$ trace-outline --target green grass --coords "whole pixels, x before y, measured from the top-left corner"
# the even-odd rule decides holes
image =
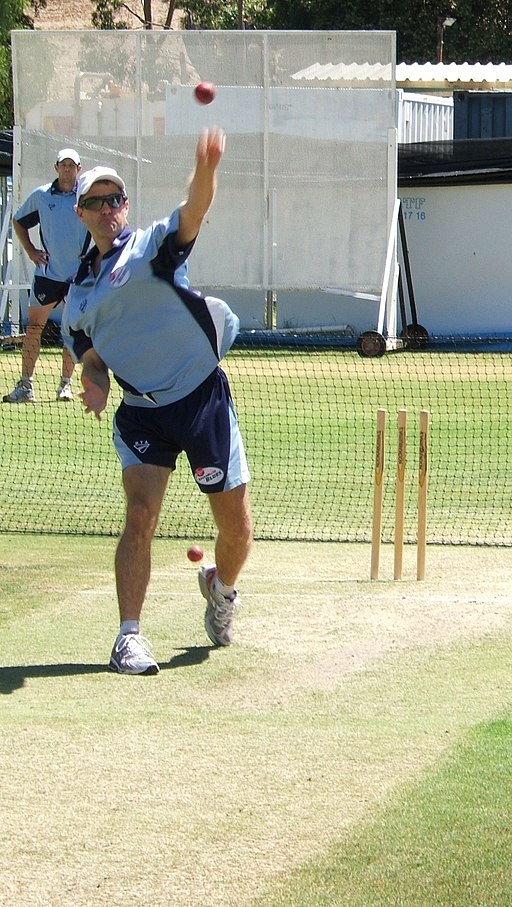
[[[61,352],[49,350],[40,357],[36,407],[1,407],[3,531],[0,535],[0,695],[2,699],[0,845],[10,857],[0,865],[0,904],[105,907],[119,897],[119,879],[131,904],[170,907],[504,907],[512,901],[510,661],[512,615],[509,592],[512,549],[429,547],[426,583],[369,583],[368,545],[258,543],[240,583],[244,607],[237,622],[237,645],[227,651],[212,651],[205,636],[195,572],[184,556],[187,542],[212,538],[207,501],[195,491],[185,460],[171,481],[159,531],[184,541],[157,539],[143,625],[163,669],[158,678],[117,678],[105,666],[117,626],[112,539],[77,537],[80,533],[116,535],[124,517],[119,471],[109,436],[114,399],[102,424],[84,415],[78,402],[66,407],[54,402]],[[226,362],[248,448],[257,536],[365,540],[370,532],[376,408],[388,407],[386,534],[392,535],[395,416],[400,405],[409,409],[407,531],[413,535],[418,409],[431,409],[429,540],[512,543],[508,425],[509,357],[416,353],[368,361],[350,353],[295,354],[234,351]],[[1,354],[0,373],[7,390],[17,377],[19,353]],[[382,576],[391,575],[389,546],[384,546]],[[406,577],[415,551],[405,550]]]
[[[500,907],[512,903],[512,878],[510,871],[512,856],[512,719],[502,718],[478,726],[470,731],[465,742],[435,770],[427,773],[418,783],[401,794],[399,803],[386,808],[369,824],[354,834],[349,834],[324,858],[304,867],[276,893],[253,902],[253,907],[382,907]]]
[[[396,449],[396,414],[399,407],[408,408],[408,480],[406,500],[406,541],[415,539],[418,426],[418,410],[426,407],[431,412],[428,539],[432,542],[512,545],[512,478],[509,467],[510,375],[509,356],[497,353],[479,355],[429,352],[390,354],[375,360],[362,359],[353,352],[259,351],[236,349],[224,363],[230,377],[253,475],[252,496],[257,538],[369,541],[371,528],[376,409],[380,406],[388,408],[387,455],[383,540],[390,541],[393,535]],[[112,403],[101,424],[83,414],[78,402],[64,407],[53,400],[60,367],[60,350],[46,350],[36,372],[36,407],[0,407],[0,430],[3,464],[1,493],[7,502],[2,529],[116,535],[123,520],[124,507],[117,461],[111,445],[110,422],[120,392],[114,387]],[[212,530],[208,506],[195,489],[185,457],[181,458],[165,502],[159,530],[162,536],[210,538]],[[14,384],[19,366],[18,351],[0,354],[0,376],[4,387]],[[53,502],[51,521],[47,504]]]

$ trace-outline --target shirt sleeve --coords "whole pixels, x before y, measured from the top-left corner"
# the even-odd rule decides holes
[[[169,228],[160,240],[157,253],[151,261],[151,265],[155,276],[179,286],[188,287],[188,258],[195,244],[195,239],[182,249],[177,246],[176,239],[178,224],[177,219],[170,219]]]
[[[34,211],[27,214],[20,216],[14,216],[13,219],[25,229],[30,229],[40,223],[39,216],[39,211]]]
[[[40,223],[39,208],[39,202],[40,194],[39,190],[34,190],[19,206],[13,215],[13,219],[23,227],[28,230]]]
[[[63,339],[67,346],[70,350],[76,362],[80,362],[86,351],[93,348],[93,344],[91,338],[82,330],[74,330],[70,327],[66,329],[63,323],[63,329],[62,331]]]

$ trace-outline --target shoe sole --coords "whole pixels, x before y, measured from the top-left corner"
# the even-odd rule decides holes
[[[134,672],[122,671],[119,667],[114,661],[110,661],[108,668],[111,672],[131,676],[153,676],[158,674],[160,670],[157,664],[148,667],[145,671],[138,672]]]

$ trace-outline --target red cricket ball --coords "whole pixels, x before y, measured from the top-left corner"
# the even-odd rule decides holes
[[[196,545],[191,545],[187,551],[187,556],[190,561],[194,562],[198,562],[202,560],[204,555],[204,551],[200,546]]]
[[[209,82],[201,82],[195,87],[194,92],[196,100],[202,104],[210,104],[214,99],[216,95],[216,89],[214,84]]]

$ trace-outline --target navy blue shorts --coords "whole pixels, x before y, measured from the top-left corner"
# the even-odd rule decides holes
[[[30,295],[29,306],[43,306],[52,305],[53,308],[66,298],[70,285],[68,281],[58,281],[37,275],[34,279]]]
[[[250,478],[243,442],[241,438],[227,378],[222,369],[217,368],[201,385],[185,398],[167,406],[151,408],[128,406],[122,401],[114,417],[113,438],[115,448],[123,469],[133,465],[148,464],[161,466],[174,470],[179,453],[186,452],[195,481],[202,492],[211,493],[229,490],[248,482]]]

